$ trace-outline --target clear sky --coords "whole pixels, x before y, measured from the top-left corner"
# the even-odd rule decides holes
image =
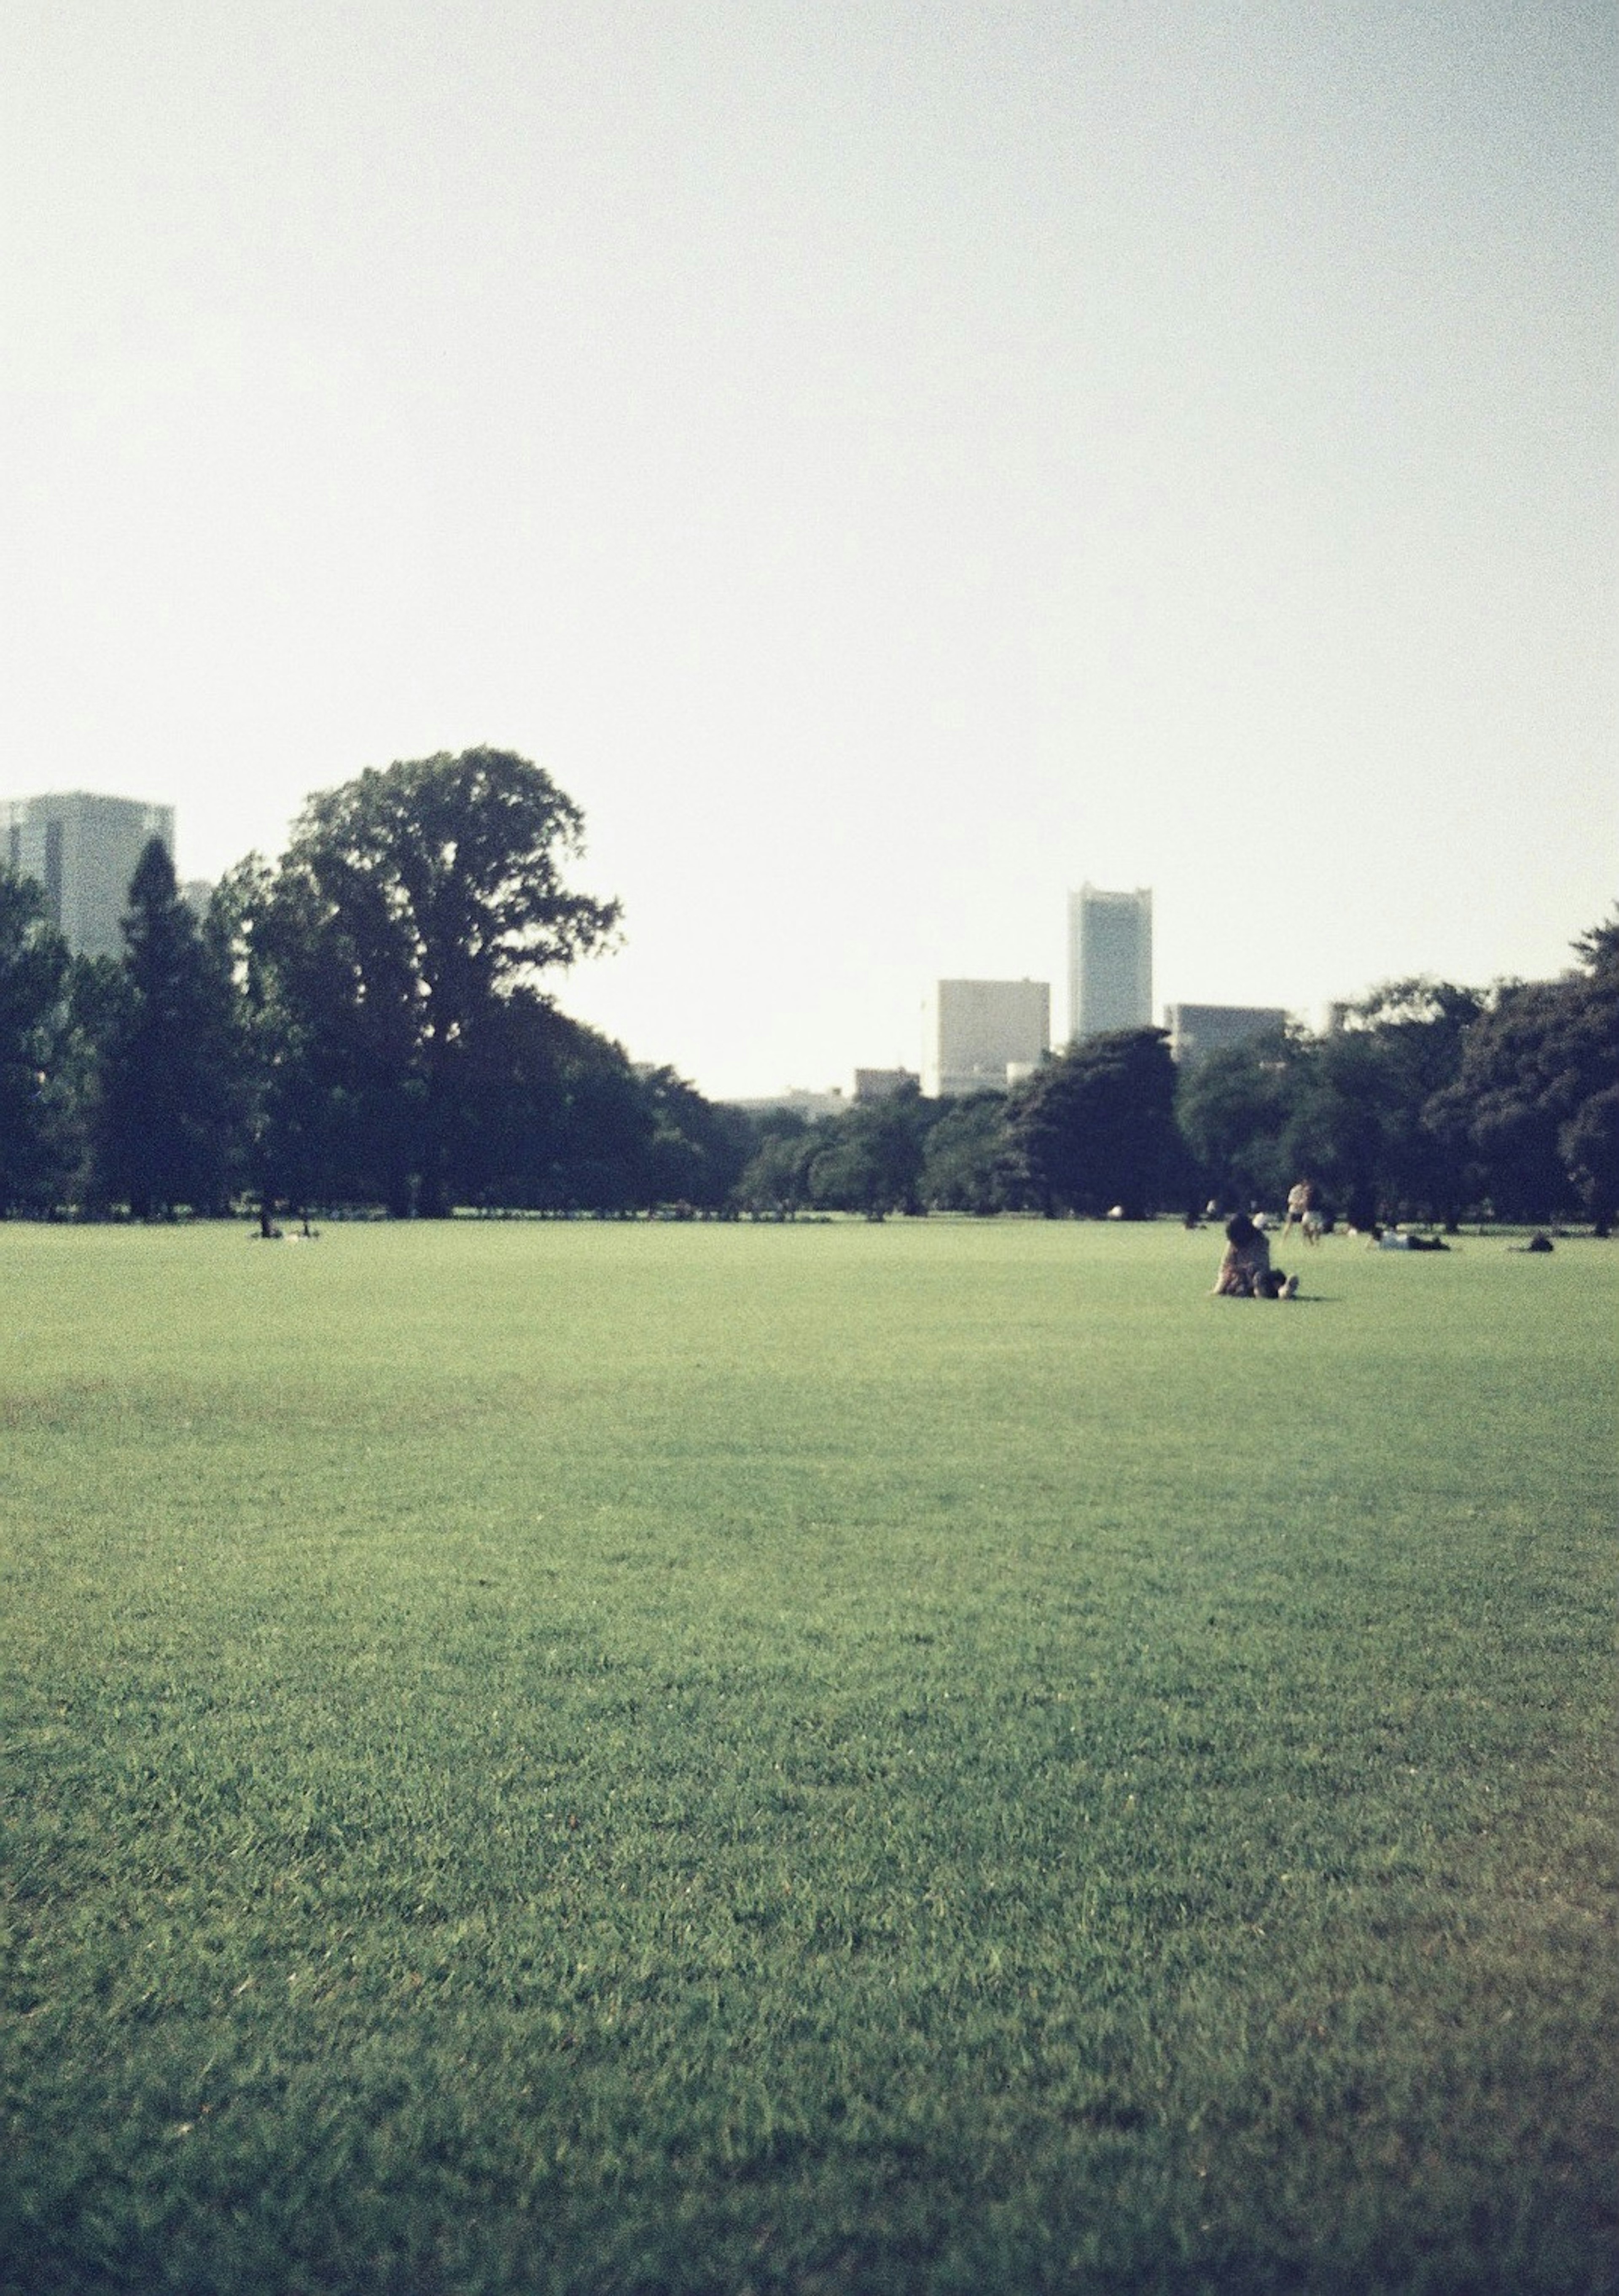
[[[1157,998],[1320,1005],[1393,975],[1551,973],[1616,892],[1615,8],[1574,0],[10,0],[0,33],[6,467],[0,795],[83,786],[175,803],[183,874],[214,874],[250,847],[276,852],[302,798],[371,766],[488,741],[542,761],[587,813],[581,886],[626,901],[624,947],[561,983],[563,1004],[718,1095],[845,1081],[853,1065],[918,1064],[920,1002],[936,975],[1048,978],[1061,1025],[1065,892],[1083,881],[1156,890]]]

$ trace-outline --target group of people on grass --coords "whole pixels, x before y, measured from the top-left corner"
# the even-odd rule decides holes
[[[1245,1298],[1290,1299],[1298,1295],[1298,1275],[1289,1276],[1271,1264],[1269,1239],[1263,1226],[1246,1212],[1239,1212],[1226,1222],[1227,1242],[1214,1290],[1215,1296]]]
[[[1289,1299],[1298,1296],[1299,1277],[1271,1267],[1264,1213],[1238,1212],[1225,1223],[1226,1246],[1214,1289],[1215,1297]],[[1306,1244],[1315,1244],[1333,1226],[1331,1216],[1321,1212],[1313,1183],[1304,1179],[1289,1189],[1286,1219],[1281,1231],[1282,1242],[1296,1225]],[[1368,1249],[1416,1252],[1447,1252],[1452,1248],[1442,1236],[1425,1236],[1374,1221],[1364,1234]],[[1554,1250],[1550,1235],[1538,1230],[1526,1243],[1509,1243],[1507,1250],[1543,1254]],[[1217,1206],[1211,1201],[1205,1217],[1215,1216]],[[1188,1226],[1201,1225],[1191,1215]]]
[[[1225,1225],[1227,1242],[1214,1290],[1215,1296],[1247,1298],[1291,1299],[1297,1296],[1300,1278],[1271,1266],[1263,1216],[1238,1212]],[[1289,1190],[1281,1241],[1297,1226],[1306,1243],[1317,1243],[1323,1229],[1313,1183],[1303,1178]]]

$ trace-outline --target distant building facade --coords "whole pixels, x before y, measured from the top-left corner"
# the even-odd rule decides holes
[[[120,922],[127,910],[130,882],[143,848],[155,836],[174,853],[174,808],[79,791],[0,801],[0,852],[13,871],[36,881],[44,890],[48,914],[77,955],[119,957],[123,952]]]
[[[1148,1027],[1152,1024],[1152,895],[1149,888],[1111,891],[1086,883],[1068,898],[1069,1034],[1074,1042],[1107,1032]]]
[[[903,1067],[891,1069],[856,1068],[854,1073],[854,1098],[856,1103],[871,1103],[897,1097],[920,1086],[920,1075]]]
[[[1280,1031],[1288,1018],[1285,1009],[1173,1003],[1165,1008],[1165,1023],[1170,1033],[1172,1056],[1180,1065],[1191,1065],[1216,1051]]]
[[[1008,1088],[1010,1070],[1026,1073],[1044,1057],[1051,1042],[1051,992],[1049,983],[1030,980],[954,980],[937,981],[928,1009],[922,1088],[930,1098]]]

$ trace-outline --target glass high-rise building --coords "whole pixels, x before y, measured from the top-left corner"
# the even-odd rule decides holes
[[[77,955],[121,956],[120,922],[127,909],[130,882],[142,851],[151,838],[159,837],[173,855],[175,808],[114,797],[75,791],[0,801],[0,856],[14,873],[34,879],[45,892],[47,913]]]
[[[1068,898],[1069,1034],[1074,1042],[1107,1032],[1148,1027],[1152,1024],[1152,895],[1150,890],[1108,890],[1086,883]]]

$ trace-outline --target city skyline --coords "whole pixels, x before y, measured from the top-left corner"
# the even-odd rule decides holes
[[[911,1074],[928,1097],[989,1089],[1050,1052],[1112,1029],[1161,1026],[1179,1062],[1296,1020],[1329,1031],[1351,1000],[1328,999],[1316,1016],[1296,1008],[1154,999],[1152,889],[1108,890],[1088,883],[1067,895],[1067,1026],[1059,1037],[1052,1019],[1051,981],[1029,978],[939,978],[923,1001],[920,1069],[871,1067],[846,1046],[832,1072],[854,1077],[851,1098],[861,1097],[863,1076],[875,1091]],[[119,922],[127,906],[127,880],[147,837],[159,835],[174,859],[178,820],[174,805],[74,790],[0,799],[0,858],[41,884],[50,920],[61,929],[76,954],[121,955]],[[843,1085],[796,1078],[743,1093],[709,1096],[758,1105],[844,1099]],[[206,911],[211,880],[182,880],[178,890],[200,920]],[[1090,991],[1096,1016],[1086,1024],[1084,972],[1086,953],[1102,984]]]
[[[914,1060],[920,988],[942,976],[1064,979],[1061,899],[1081,880],[1156,889],[1157,975],[1176,994],[1312,1013],[1394,976],[1551,976],[1614,899],[1616,570],[1615,16],[1587,0],[1547,15],[1484,3],[1091,7],[781,12],[758,1],[565,12],[389,0],[344,20],[156,0],[137,17],[38,11],[0,29],[0,283],[7,298],[4,779],[171,798],[187,878],[282,847],[300,803],[371,767],[489,742],[543,764],[586,816],[578,886],[624,901],[625,944],[554,984],[566,1008],[718,1096]]]

